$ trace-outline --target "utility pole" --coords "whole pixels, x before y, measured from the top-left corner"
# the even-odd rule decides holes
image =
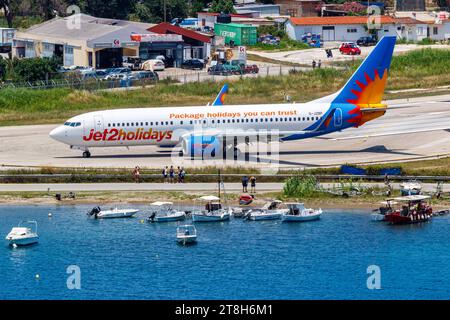
[[[168,21],[167,20],[166,5],[166,0],[164,0],[163,3],[164,17],[164,22]]]

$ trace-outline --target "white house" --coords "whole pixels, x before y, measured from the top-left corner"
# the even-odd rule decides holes
[[[337,16],[335,17],[311,17],[291,18],[286,24],[286,32],[291,39],[297,40],[301,40],[302,36],[309,33],[321,35],[323,41],[357,41],[360,37],[369,35],[368,26],[373,27],[372,23],[368,25],[368,20],[366,16]],[[380,16],[376,26],[378,38],[388,35],[394,35],[401,39],[405,39],[411,41],[420,41],[425,38],[432,37],[431,33],[436,33],[434,37],[440,37],[447,32],[450,27],[450,23],[444,23],[436,30],[432,28],[430,32],[430,27],[426,22],[420,21],[410,18],[396,18],[388,16]]]

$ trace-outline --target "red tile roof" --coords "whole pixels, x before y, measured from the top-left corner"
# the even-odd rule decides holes
[[[338,25],[359,24],[367,24],[367,16],[334,16],[332,17],[310,17],[290,18],[291,23],[295,25]],[[393,18],[389,16],[381,16],[381,24],[391,23],[395,22]]]
[[[395,18],[395,23],[400,24],[424,24],[426,23],[409,17],[401,17],[399,18]]]
[[[195,31],[180,27],[171,24],[167,22],[163,22],[159,24],[148,29],[147,30],[155,33],[162,34],[176,34],[199,41],[206,43],[210,43],[212,38],[208,36]]]

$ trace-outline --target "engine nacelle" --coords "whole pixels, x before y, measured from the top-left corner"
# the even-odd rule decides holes
[[[183,155],[192,157],[213,158],[220,154],[222,151],[222,142],[218,137],[214,136],[202,136],[190,135],[183,138],[182,143],[182,147]]]

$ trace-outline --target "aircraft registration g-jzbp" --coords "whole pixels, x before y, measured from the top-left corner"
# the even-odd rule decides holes
[[[213,155],[229,150],[236,150],[237,138],[253,138],[265,135],[266,142],[274,138],[266,133],[276,132],[276,141],[288,141],[315,137],[350,128],[358,127],[385,114],[388,105],[382,104],[382,99],[386,85],[396,39],[392,36],[384,36],[340,91],[323,98],[306,103],[294,103],[247,105],[235,105],[216,107],[208,106],[119,109],[92,112],[73,117],[64,124],[51,131],[50,137],[83,152],[83,157],[91,157],[90,149],[97,147],[132,146],[149,145],[170,146],[181,145],[180,155],[191,156],[203,156],[206,150]],[[213,105],[222,104],[226,91],[222,91]]]

